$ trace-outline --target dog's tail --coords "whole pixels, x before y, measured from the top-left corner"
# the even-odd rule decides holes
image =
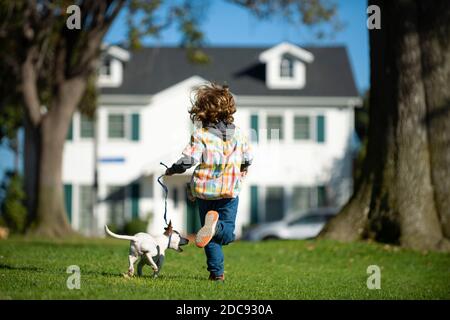
[[[134,236],[120,235],[116,234],[109,230],[109,229],[106,224],[105,226],[105,230],[108,235],[115,238],[125,240],[136,241],[136,237]]]

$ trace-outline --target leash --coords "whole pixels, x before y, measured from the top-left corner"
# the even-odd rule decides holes
[[[168,190],[167,186],[160,180],[165,176],[165,174],[161,174],[163,175],[159,176],[157,180],[159,184],[160,184],[163,189],[165,194],[164,197],[165,205],[164,214],[164,218],[166,225],[168,225],[167,218],[167,204]],[[167,168],[168,170],[168,168],[164,163],[160,162],[160,164]]]

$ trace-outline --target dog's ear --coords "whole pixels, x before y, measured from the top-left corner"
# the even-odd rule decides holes
[[[165,229],[164,227],[165,231],[164,234],[168,236],[169,235],[173,232],[173,229],[172,224],[170,219],[168,226]]]

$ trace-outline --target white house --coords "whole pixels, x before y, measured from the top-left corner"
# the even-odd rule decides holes
[[[163,216],[164,206],[163,190],[156,180],[165,171],[160,162],[170,165],[180,157],[182,150],[188,142],[193,128],[187,113],[193,88],[208,81],[227,82],[237,101],[236,124],[248,132],[253,142],[254,160],[241,193],[236,232],[239,237],[243,226],[259,222],[277,220],[290,213],[300,212],[305,208],[321,206],[341,206],[352,192],[352,140],[354,133],[354,108],[361,104],[356,88],[346,49],[342,47],[316,47],[302,48],[289,43],[282,43],[270,48],[205,48],[211,63],[201,65],[189,63],[184,49],[171,47],[157,48],[145,48],[132,53],[118,47],[106,48],[99,76],[100,102],[95,122],[79,114],[75,114],[64,151],[63,178],[67,209],[72,226],[87,235],[101,235],[104,223],[120,225],[134,217],[146,218],[151,214],[148,232],[160,232],[164,224]],[[195,205],[186,200],[186,187],[193,169],[185,173],[163,179],[169,188],[168,215],[177,229],[189,233],[195,232],[199,222]]]

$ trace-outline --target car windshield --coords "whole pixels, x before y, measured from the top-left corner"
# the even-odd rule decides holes
[[[305,216],[295,219],[288,223],[291,225],[300,224],[309,224],[322,223],[326,221],[325,216],[323,215],[319,215],[315,214],[317,215],[309,215]]]

